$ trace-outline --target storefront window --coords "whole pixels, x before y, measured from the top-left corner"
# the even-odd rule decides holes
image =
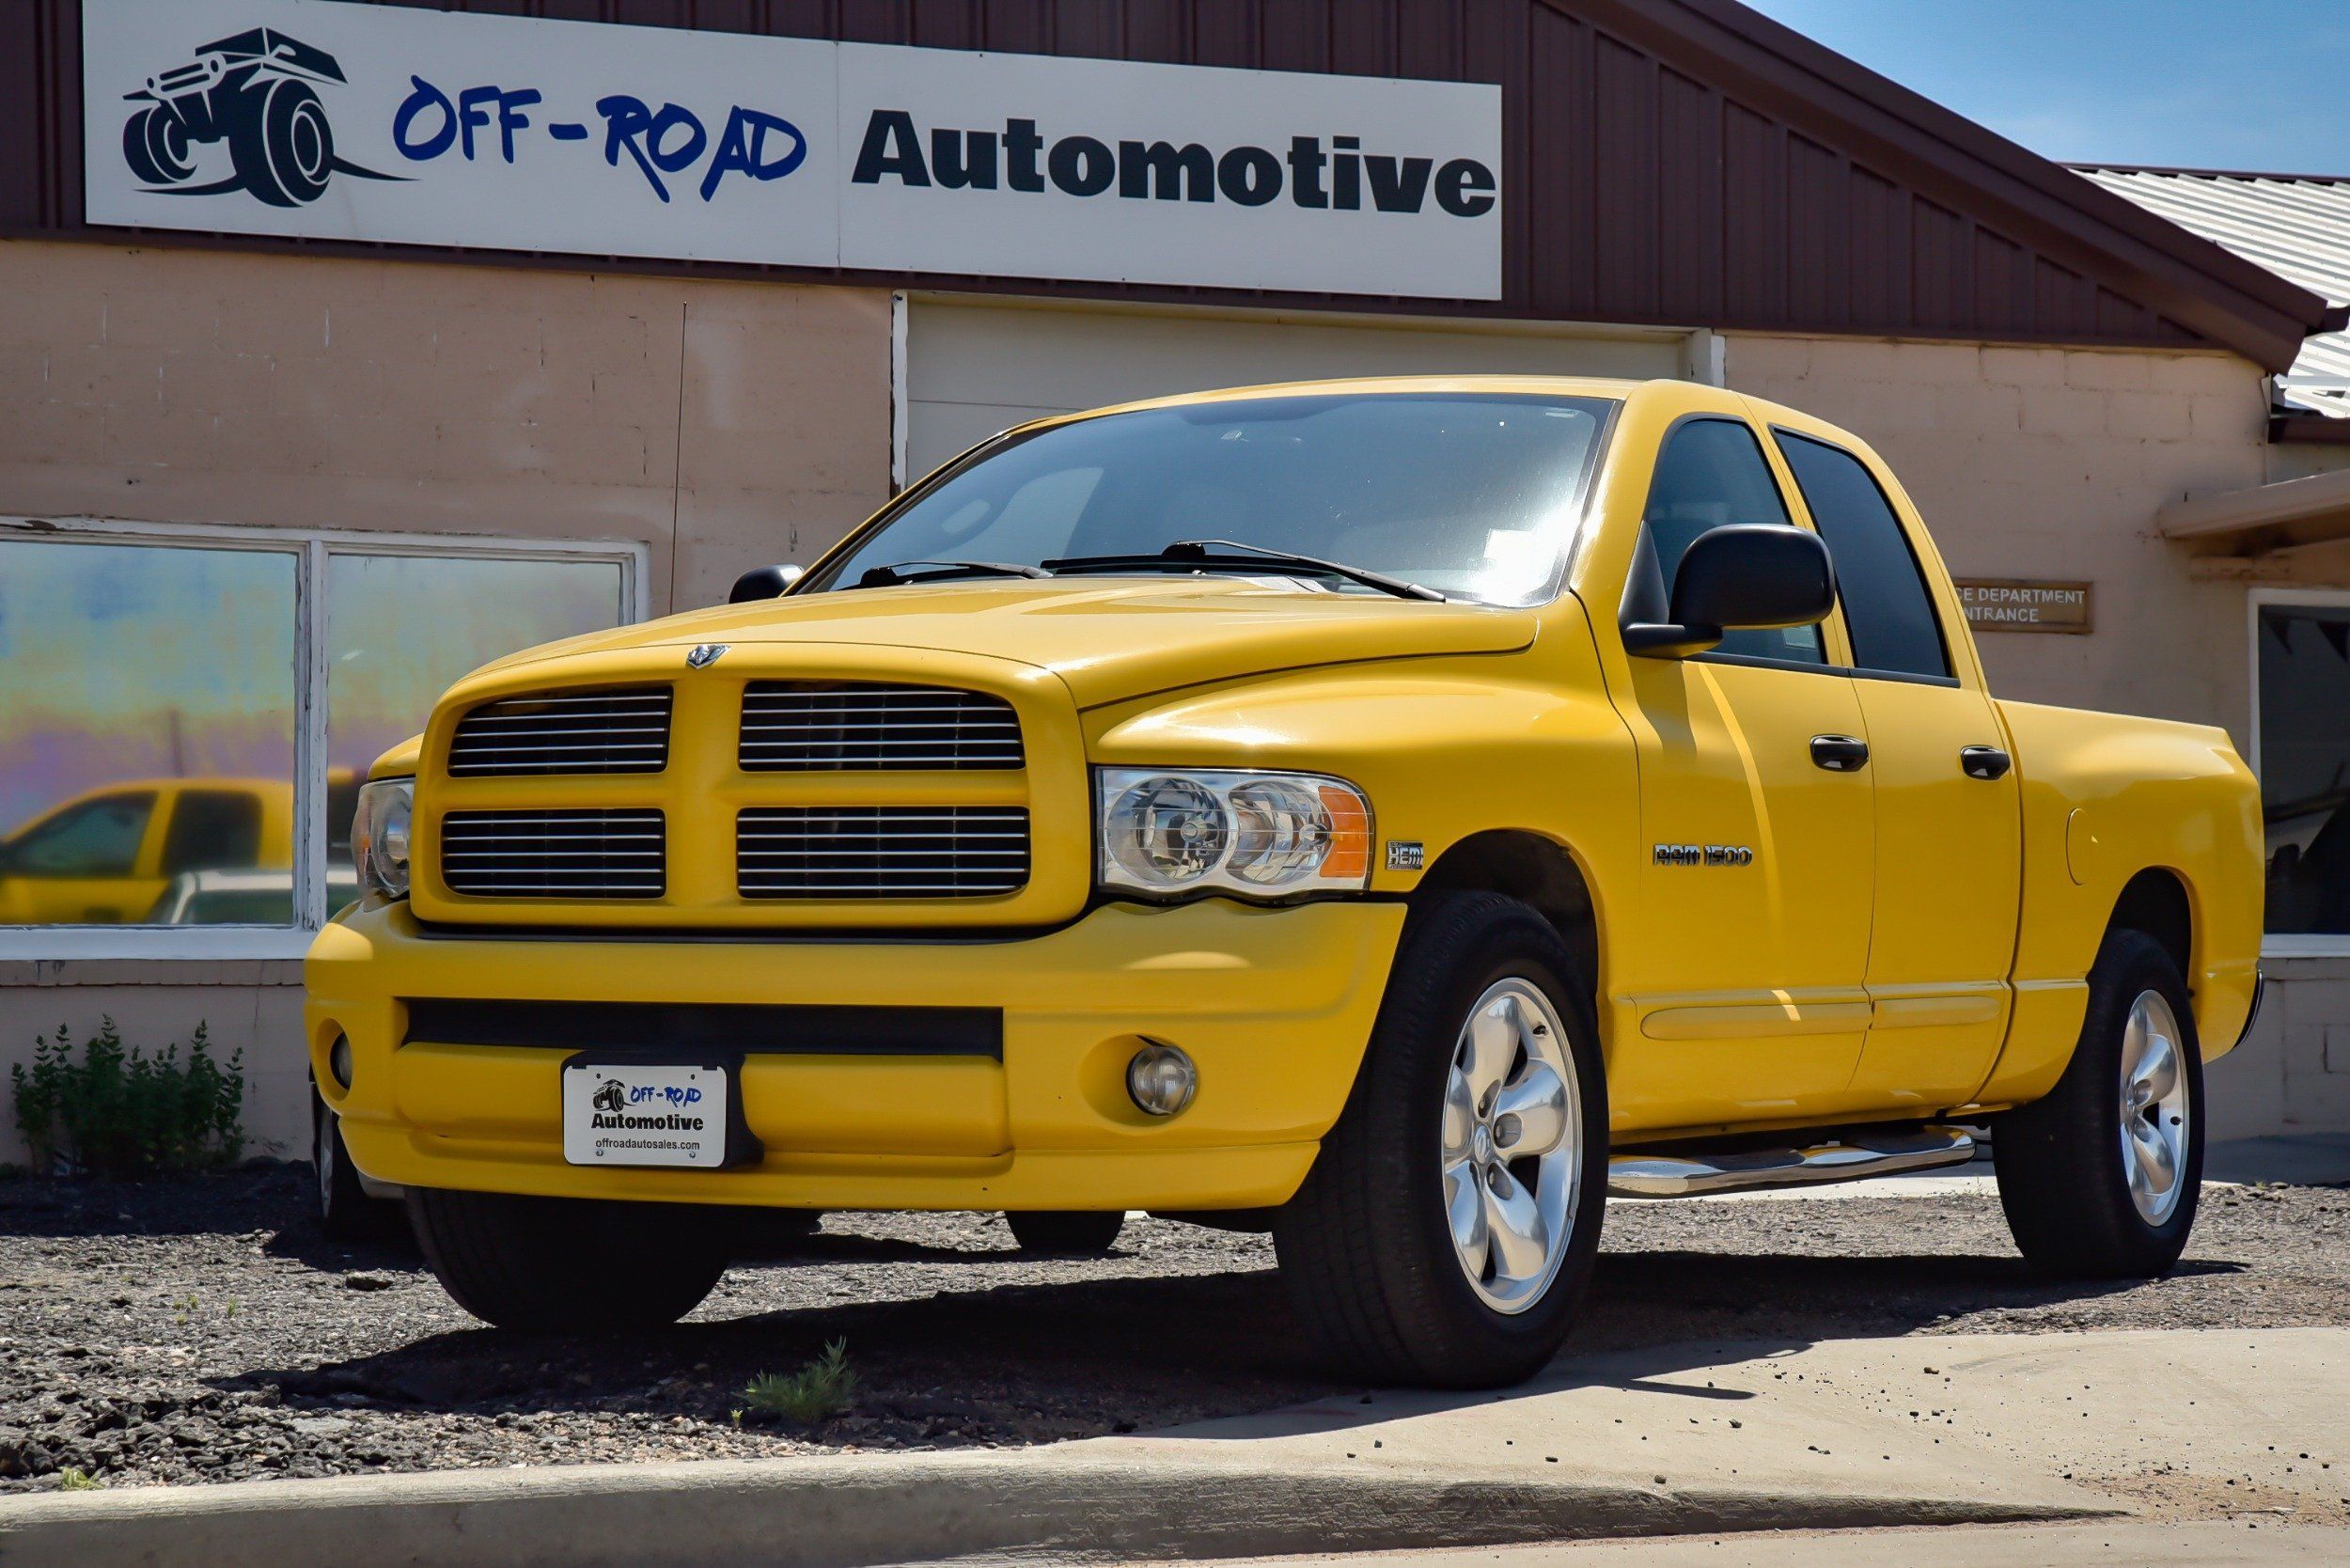
[[[2350,934],[2350,812],[2342,808],[2350,798],[2350,604],[2268,603],[2258,606],[2259,759],[2267,850],[2266,930],[2277,934]]]
[[[622,617],[622,572],[618,562],[436,557],[337,553],[330,555],[328,572],[328,792],[330,909],[355,896],[349,838],[357,788],[376,756],[419,730],[439,695],[465,673],[511,651],[612,626]]]
[[[11,539],[0,548],[0,925],[167,924],[190,917],[191,895],[224,877],[246,883],[248,919],[280,926],[293,920],[297,553]]]
[[[358,784],[380,751],[418,730],[442,690],[470,669],[517,649],[624,622],[634,603],[635,553],[620,548],[434,544],[401,554],[337,536],[192,528],[125,536],[102,525],[66,524],[48,536],[0,541],[0,943],[72,940],[68,928],[142,929],[134,944],[180,942],[156,928],[274,927],[286,940],[356,895],[347,839]],[[311,848],[322,815],[327,854]]]

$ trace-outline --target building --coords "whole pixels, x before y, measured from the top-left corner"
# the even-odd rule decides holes
[[[718,600],[745,567],[807,558],[937,461],[1028,416],[1183,388],[1351,372],[1515,370],[1699,378],[1804,406],[1861,431],[1897,465],[1972,592],[1998,693],[2220,723],[2293,785],[2275,801],[2280,1001],[2212,1084],[2220,1132],[2350,1125],[2350,881],[2331,823],[2348,769],[2350,552],[2334,523],[2243,524],[2303,461],[2273,436],[2271,378],[2346,315],[2314,291],[1965,120],[1727,0],[972,0],[919,6],[742,0],[546,0],[532,10],[270,0],[24,0],[0,12],[0,810],[13,871],[0,880],[0,1060],[23,1058],[39,1030],[111,1015],[149,1043],[209,1029],[246,1052],[258,1135],[300,1149],[299,953],[341,891],[351,778],[458,673],[512,646]]]

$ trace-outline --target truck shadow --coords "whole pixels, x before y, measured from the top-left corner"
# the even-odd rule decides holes
[[[849,1418],[804,1436],[821,1442],[888,1447],[1042,1441],[1207,1421],[1310,1402],[1318,1429],[1391,1418],[1402,1401],[1431,1409],[1445,1398],[1363,1390],[1332,1372],[1268,1268],[1137,1278],[1082,1278],[1083,1263],[1048,1265],[1071,1276],[1047,1282],[994,1282],[1002,1265],[1040,1266],[1036,1259],[824,1234],[787,1262],[742,1267],[698,1319],[659,1332],[594,1338],[537,1336],[482,1328],[431,1333],[388,1351],[309,1367],[256,1368],[215,1384],[226,1390],[271,1388],[290,1405],[464,1413],[522,1421],[536,1413],[615,1412],[726,1421],[752,1376],[799,1366],[835,1339],[848,1342],[860,1389]],[[1496,1399],[1556,1388],[1575,1378],[1701,1400],[1745,1397],[1660,1380],[1828,1340],[1950,1330],[1956,1318],[1990,1313],[2005,1330],[2095,1314],[2098,1300],[2147,1285],[2043,1280],[2011,1257],[1953,1254],[1844,1257],[1668,1251],[1605,1254],[1568,1356],[1571,1364]],[[839,1294],[877,1286],[853,1265],[897,1262],[936,1272],[931,1293],[916,1299],[845,1300],[759,1309],[784,1276],[840,1267]],[[2199,1260],[2172,1278],[2239,1272],[2236,1262]]]

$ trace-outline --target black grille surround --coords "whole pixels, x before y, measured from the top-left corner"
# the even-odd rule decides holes
[[[760,680],[745,686],[737,761],[746,772],[932,771],[1015,771],[1026,764],[1021,729],[1014,709],[999,697],[954,688],[872,682]]]
[[[458,722],[450,743],[446,770],[452,777],[526,776],[660,773],[666,767],[671,726],[672,688],[664,685],[534,694],[499,699],[470,709]]]
[[[883,900],[1005,896],[1026,886],[1030,866],[1029,812],[1021,807],[922,805],[745,808],[737,816],[737,879],[739,895],[745,900]]]
[[[659,898],[666,889],[666,823],[660,809],[587,808],[583,809],[455,810],[441,819],[439,854],[442,881],[451,893],[465,897],[584,900]]]

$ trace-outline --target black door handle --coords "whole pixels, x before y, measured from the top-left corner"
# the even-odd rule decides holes
[[[2008,752],[1998,746],[1979,745],[1962,747],[1959,754],[1962,769],[1968,777],[1985,780],[1996,780],[2005,776],[2012,768],[2012,758]]]
[[[1840,734],[1825,734],[1813,737],[1810,744],[1810,756],[1816,766],[1827,771],[1844,773],[1856,771],[1866,765],[1870,753],[1867,742],[1852,736]]]

